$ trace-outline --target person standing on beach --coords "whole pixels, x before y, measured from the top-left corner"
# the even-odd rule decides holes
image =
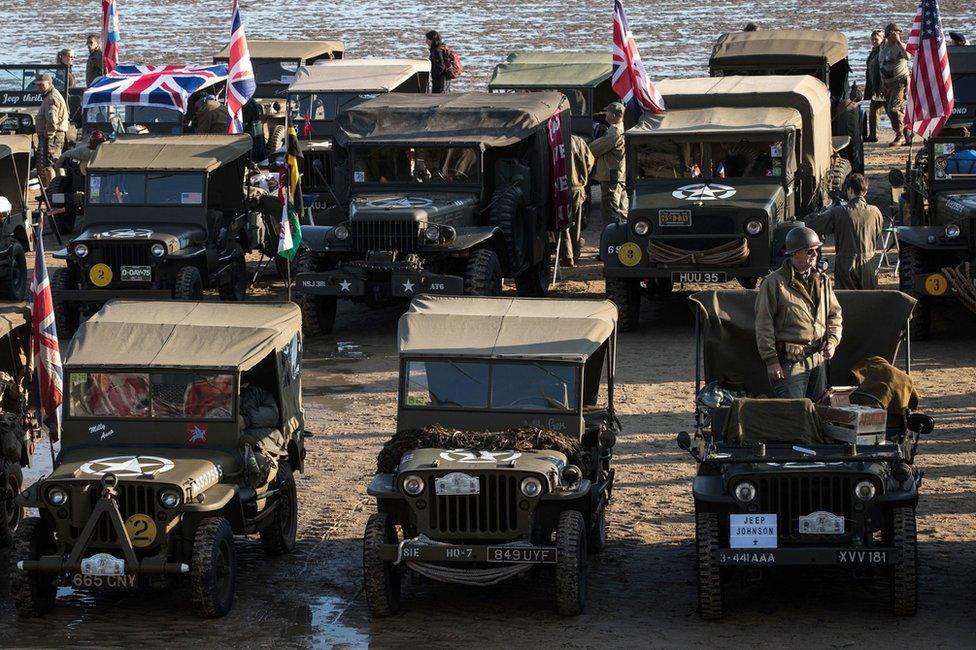
[[[104,66],[103,53],[100,47],[99,35],[94,34],[89,34],[86,39],[86,43],[89,53],[86,64],[86,86],[90,87],[93,82],[98,78],[104,75]]]
[[[431,92],[438,93],[450,92],[450,79],[447,75],[447,71],[449,66],[449,59],[447,49],[443,43],[441,35],[436,30],[431,30],[426,33],[426,43],[429,50],[429,56],[431,64]]]
[[[871,33],[870,40],[872,49],[867,59],[866,68],[865,91],[865,97],[870,100],[868,115],[868,135],[864,142],[877,142],[877,131],[879,115],[885,108],[885,103],[883,95],[879,55],[881,46],[884,40],[883,31],[876,30]]]
[[[596,160],[593,179],[601,183],[601,202],[604,224],[625,222],[628,214],[628,200],[624,183],[626,176],[625,147],[623,133],[623,125],[624,105],[619,102],[613,102],[604,109],[608,128],[605,134],[589,143],[590,150]]]
[[[906,130],[904,122],[909,78],[909,56],[906,45],[901,37],[902,31],[893,21],[885,27],[885,37],[879,49],[879,61],[882,90],[886,102],[885,108],[895,133],[895,138],[888,146],[899,146],[907,144]]]
[[[76,81],[72,67],[75,59],[74,50],[71,48],[64,48],[57,53],[56,62],[57,65],[62,65],[67,67],[67,88],[72,88],[76,87]]]

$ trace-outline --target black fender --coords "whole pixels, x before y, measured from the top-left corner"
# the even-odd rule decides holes
[[[615,248],[630,241],[630,232],[627,224],[614,222],[605,226],[601,234],[599,252],[605,268],[610,267],[622,267],[616,254]]]
[[[302,227],[301,231],[302,237],[301,245],[306,248],[314,252],[325,252],[327,249],[327,238],[329,234],[333,229],[333,226],[318,226],[308,225]]]
[[[898,241],[902,244],[907,244],[925,250],[967,250],[966,242],[959,239],[949,241],[945,236],[944,227],[934,226],[897,226],[897,233]]]
[[[698,475],[693,480],[693,495],[696,502],[713,502],[731,503],[733,498],[725,493],[724,481],[720,475]]]

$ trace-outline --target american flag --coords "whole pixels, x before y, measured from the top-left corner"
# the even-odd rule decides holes
[[[102,0],[102,23],[101,48],[103,53],[104,69],[106,74],[117,68],[119,52],[119,31],[117,6],[115,0]]]
[[[243,105],[249,101],[256,91],[256,83],[251,62],[244,28],[240,12],[239,0],[232,0],[232,31],[228,64],[229,68],[229,76],[227,88],[227,109],[230,115],[227,133],[236,134],[243,132],[242,109]]]
[[[53,305],[52,291],[45,263],[41,220],[36,227],[35,240],[36,244],[34,273],[30,291],[32,328],[32,354],[40,401],[41,420],[48,424],[52,440],[57,440],[60,424],[60,408],[62,403],[63,371]]]
[[[217,84],[226,79],[228,70],[222,65],[193,67],[189,66],[145,66],[123,65],[95,81],[83,94],[82,108],[98,106],[129,105],[148,106],[173,109],[186,113],[189,98],[194,92]]]
[[[921,26],[908,94],[905,122],[912,131],[924,138],[937,136],[952,113],[954,105],[954,95],[944,34],[942,28],[938,0],[922,0],[920,4]]]
[[[615,0],[613,24],[613,70],[612,85],[613,89],[627,107],[639,114],[646,110],[660,115],[665,109],[665,102],[649,78],[640,56],[623,7],[622,0]]]
[[[914,57],[918,49],[920,35],[922,28],[922,8],[920,4],[918,11],[914,17],[910,30],[908,40],[906,44],[906,49],[910,57]]]

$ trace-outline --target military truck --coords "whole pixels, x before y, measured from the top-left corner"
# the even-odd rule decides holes
[[[705,78],[661,81],[658,86],[669,109],[662,117],[652,116],[625,132],[630,208],[627,222],[606,225],[600,239],[607,295],[619,308],[621,330],[635,329],[639,324],[642,296],[654,302],[666,298],[676,286],[688,284],[714,284],[736,279],[745,287],[755,287],[759,279],[781,263],[785,234],[805,215],[829,204],[831,192],[838,192],[851,167],[832,147],[826,91],[823,84],[808,75]]]
[[[431,64],[429,60],[399,59],[342,59],[320,61],[313,65],[300,67],[287,91],[291,121],[296,127],[302,149],[302,192],[305,204],[311,208],[314,222],[321,225],[332,225],[344,219],[348,207],[349,179],[345,152],[336,145],[339,114],[378,95],[388,93],[429,93]]]
[[[260,109],[268,151],[273,152],[283,148],[286,138],[287,88],[295,79],[298,69],[303,66],[310,66],[319,61],[343,59],[344,45],[337,41],[313,41],[248,39],[248,48],[257,86],[254,98]],[[215,64],[229,64],[230,43],[212,58]]]
[[[233,536],[258,535],[267,556],[287,554],[296,546],[297,496],[293,471],[303,471],[304,437],[300,366],[301,350],[300,313],[292,303],[237,304],[112,301],[82,326],[68,348],[65,363],[65,404],[61,449],[52,472],[23,492],[17,503],[38,510],[39,515],[25,519],[17,530],[10,566],[11,595],[20,616],[44,616],[55,604],[58,586],[114,591],[142,587],[170,587],[174,577],[189,582],[189,600],[197,615],[213,618],[228,614],[233,604],[237,569]]]
[[[266,231],[267,222],[277,217],[258,213],[249,207],[244,181],[252,143],[247,135],[186,135],[178,136],[145,136],[101,144],[88,168],[84,228],[54,258],[66,261],[66,267],[53,269],[51,281],[59,335],[69,338],[81,320],[112,298],[200,300],[205,289],[217,288],[222,300],[243,300],[249,283],[245,254],[275,236]]]
[[[911,365],[907,325],[915,300],[897,291],[836,291],[844,314],[844,335],[829,368],[829,380],[857,387],[849,396],[850,402],[888,411],[885,433],[857,436],[851,428],[848,443],[831,436],[821,418],[822,409],[808,400],[745,398],[772,394],[767,373],[755,343],[755,291],[703,291],[690,297],[696,316],[696,429],[693,437],[686,432],[679,434],[678,445],[692,455],[698,466],[692,489],[695,502],[698,599],[700,616],[711,620],[723,616],[730,574],[746,570],[766,574],[787,567],[806,566],[864,574],[869,569],[889,580],[893,614],[914,616],[918,604],[916,510],[923,473],[914,466],[919,436],[932,432],[933,419],[892,398],[894,382],[911,380],[892,366],[903,342],[907,372]],[[865,362],[886,371],[851,372]]]
[[[33,215],[28,206],[28,190],[31,171],[32,139],[29,135],[0,135],[0,196],[4,197],[11,203],[11,212],[0,223],[0,299],[21,301],[27,298],[29,286],[29,278],[26,261],[26,252],[33,249],[34,236]]]
[[[513,278],[520,296],[542,296],[548,292],[550,257],[548,230],[553,209],[551,152],[547,130],[552,115],[561,114],[564,142],[569,142],[568,101],[559,93],[523,94],[386,94],[347,110],[339,116],[338,144],[349,152],[350,196],[348,219],[332,227],[303,228],[303,250],[297,259],[297,302],[302,308],[306,333],[327,333],[332,329],[338,297],[374,305],[400,301],[422,293],[454,295],[499,295],[503,277]]]
[[[849,78],[852,71],[849,61],[847,38],[842,32],[817,30],[786,29],[725,33],[716,40],[709,62],[711,76],[756,75],[790,75],[805,74],[814,76],[829,88],[833,135],[841,155],[851,163],[854,172],[864,173],[863,143],[867,130],[866,112],[859,104],[864,95]]]
[[[976,46],[952,46],[947,48],[955,96],[955,110],[938,136],[918,141],[919,147],[914,156],[909,155],[905,170],[895,169],[889,173],[890,183],[897,194],[895,219],[899,224],[897,231],[899,251],[899,288],[918,300],[911,322],[913,339],[925,339],[930,335],[932,305],[943,298],[958,298],[969,310],[976,311],[976,292],[971,267],[976,260],[976,128]]]
[[[51,76],[53,85],[64,97],[69,109],[69,115],[73,121],[76,116],[79,103],[76,95],[71,93],[67,83],[68,66],[33,64],[0,64],[0,134],[34,134],[37,110],[43,99],[34,82],[38,74],[47,74]],[[72,143],[75,139],[75,133],[73,128],[68,134],[68,141]]]
[[[34,449],[33,433],[36,423],[31,394],[32,379],[29,360],[31,356],[31,330],[30,311],[27,305],[21,302],[0,302],[0,548],[6,548],[11,544],[13,535],[25,515],[25,509],[15,501],[24,486],[23,468],[31,466]]]
[[[562,615],[578,615],[586,605],[587,552],[600,552],[606,544],[606,508],[613,490],[612,451],[620,425],[613,410],[616,308],[608,301],[422,296],[414,299],[398,326],[400,373],[396,432],[378,457],[378,472],[366,492],[376,499],[377,511],[368,518],[363,541],[364,590],[373,616],[390,616],[399,610],[401,581],[409,572],[437,581],[478,587],[493,584],[538,567],[554,572],[556,609]]]

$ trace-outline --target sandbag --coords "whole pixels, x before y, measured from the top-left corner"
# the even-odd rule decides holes
[[[749,444],[757,442],[778,442],[785,443],[818,444],[825,442],[820,420],[810,399],[766,399],[736,398],[731,405],[726,430],[726,441],[742,444]]]

